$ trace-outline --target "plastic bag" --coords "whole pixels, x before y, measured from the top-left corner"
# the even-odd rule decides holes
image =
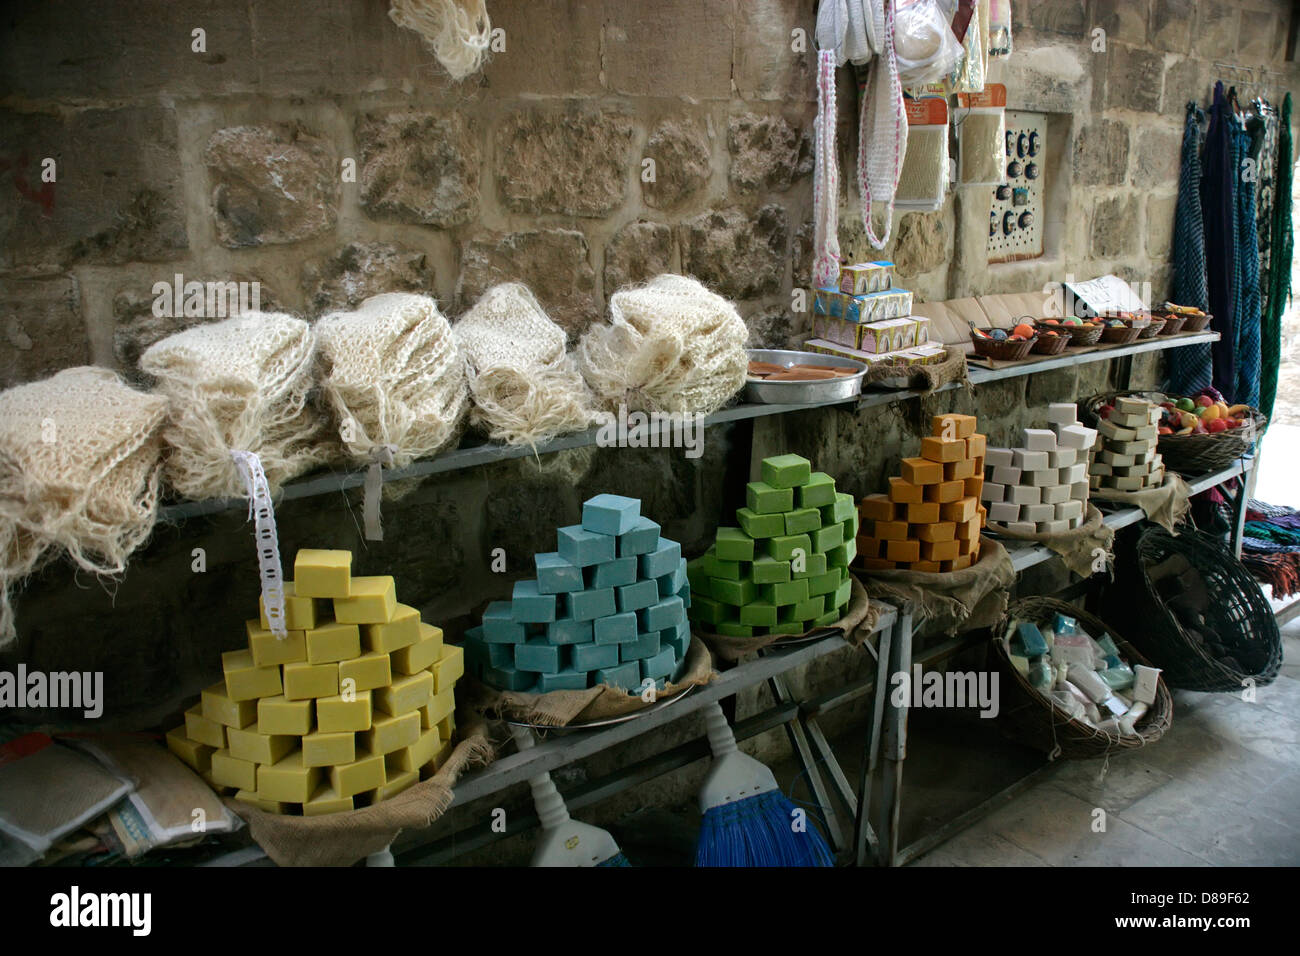
[[[950,20],[938,0],[899,0],[895,9],[894,42],[901,84],[905,87],[916,87],[943,79],[950,74],[963,54],[963,48],[951,31]]]
[[[989,56],[1009,56],[1012,52],[1012,14],[1010,0],[990,0],[989,9]]]

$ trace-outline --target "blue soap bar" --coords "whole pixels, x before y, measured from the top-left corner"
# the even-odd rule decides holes
[[[572,592],[566,597],[570,616],[578,621],[591,621],[615,614],[617,610],[614,588],[604,588]]]
[[[633,612],[614,614],[598,618],[594,623],[594,642],[599,645],[615,645],[635,641],[637,637],[637,614]]]
[[[620,613],[639,610],[650,606],[659,600],[657,583],[653,580],[643,580],[616,589],[618,596],[618,609]]]
[[[680,659],[686,656],[690,643],[690,631],[688,623],[684,622],[676,627],[667,629],[660,632],[661,644],[671,645],[676,657]]]
[[[545,636],[550,643],[560,645],[579,644],[589,642],[593,639],[593,633],[592,622],[588,620],[577,620],[570,616],[556,618],[556,620],[545,625]]]
[[[484,668],[483,679],[485,683],[502,690],[520,691],[529,689],[536,681],[536,674],[520,671],[512,667]]]
[[[586,690],[590,685],[590,675],[583,669],[567,669],[555,674],[540,674],[537,679],[536,693],[546,693],[559,690]]]
[[[620,660],[624,662],[641,660],[652,657],[660,652],[660,636],[658,632],[639,634],[635,641],[619,645],[620,653]]]
[[[687,661],[683,658],[676,665],[670,679],[672,683],[679,683],[686,673],[688,669]]]
[[[655,550],[640,557],[641,567],[641,577],[646,578],[656,578],[672,573],[677,569],[682,557],[680,543],[662,538]]]
[[[518,623],[548,623],[557,619],[556,595],[540,593],[537,580],[527,579],[515,582],[511,600],[512,615]]]
[[[675,626],[681,621],[685,619],[685,608],[681,599],[675,596],[657,602],[641,612],[641,627],[644,632],[659,631]]]
[[[664,647],[652,657],[641,660],[641,675],[643,680],[657,680],[669,678],[677,663],[677,660],[671,647]]]
[[[640,500],[611,494],[599,494],[585,502],[582,509],[582,526],[585,530],[610,535],[621,535],[632,529],[640,516]]]
[[[606,684],[624,689],[628,691],[635,691],[640,685],[640,669],[639,662],[632,661],[615,667],[601,668],[594,672],[593,677],[594,684]]]
[[[576,525],[559,528],[557,532],[557,551],[563,559],[578,567],[585,567],[605,561],[612,560],[615,556],[617,538],[604,534],[588,531]]]
[[[1017,637],[1024,651],[1024,656],[1033,657],[1048,653],[1048,646],[1039,628],[1032,622],[1023,621],[1018,624],[1017,631]]]
[[[543,594],[557,594],[582,589],[584,586],[581,568],[569,562],[556,552],[536,553],[534,560],[537,573],[538,590]]]
[[[632,526],[629,530],[618,536],[618,553],[619,557],[634,556],[647,553],[655,549],[658,543],[661,530],[659,524],[642,515]]]
[[[614,587],[626,585],[633,583],[637,580],[638,560],[636,556],[628,556],[600,563],[588,569],[588,580],[586,586],[593,588]]]
[[[665,597],[676,594],[688,583],[686,558],[682,558],[679,562],[677,568],[672,572],[659,577],[658,580],[660,596]]]
[[[516,645],[514,665],[518,670],[538,673],[557,674],[563,667],[563,647],[550,644],[544,640],[533,640],[524,644]]]
[[[676,595],[682,599],[685,607],[689,609],[691,606],[691,590],[688,582]]]
[[[482,640],[482,626],[476,626],[466,630],[462,640],[465,667],[468,673],[481,677],[483,669],[488,663],[487,645]],[[511,645],[490,645],[494,647],[503,647],[512,651]]]
[[[620,663],[619,646],[615,644],[600,645],[592,643],[574,646],[572,650],[572,665],[574,669],[584,671],[591,671],[603,668],[616,666]]]
[[[485,643],[519,644],[525,640],[525,631],[523,625],[515,619],[511,601],[496,601],[489,604],[483,615],[482,638]]]

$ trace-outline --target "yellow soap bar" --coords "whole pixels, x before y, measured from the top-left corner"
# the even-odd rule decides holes
[[[302,736],[311,731],[314,723],[314,701],[309,699],[299,700],[291,700],[282,696],[263,698],[257,702],[257,731],[262,734],[277,735],[284,734]]]
[[[371,652],[349,660],[339,662],[339,677],[340,693],[365,691],[389,685],[392,678],[392,669],[389,655],[381,652]]]
[[[280,671],[279,666],[260,667],[255,664],[250,650],[238,650],[222,653],[222,663],[228,697],[233,701],[239,702],[281,694],[282,690]]]
[[[302,737],[302,750],[303,762],[309,767],[323,767],[335,764],[347,764],[356,760],[356,734],[349,732],[316,732]]]
[[[455,711],[454,688],[448,688],[441,693],[432,696],[424,709],[426,713],[424,727],[435,727],[443,719]]]
[[[295,558],[294,584],[295,596],[313,598],[347,598],[350,594],[352,553],[342,550],[300,549]]]
[[[419,613],[416,609],[405,605],[398,605],[389,622],[366,625],[363,629],[365,645],[368,651],[390,653],[417,643],[421,638],[421,623]]]
[[[417,771],[403,771],[393,776],[389,776],[384,786],[380,787],[374,795],[373,802],[378,803],[393,797],[417,783],[419,779]]]
[[[455,717],[453,711],[439,721],[436,726],[439,731],[441,738],[448,741],[452,740],[455,732]]]
[[[234,701],[228,695],[224,680],[202,691],[200,701],[203,716],[227,727],[243,728],[249,726],[256,719],[257,701],[253,699],[242,701]]]
[[[291,581],[283,585],[285,620],[285,627],[289,630],[304,630],[316,627],[318,615],[316,599],[296,593],[295,583]],[[270,625],[265,612],[264,600],[259,595],[260,628],[269,630]]]
[[[421,774],[426,779],[439,771],[447,761],[454,749],[453,743],[448,740],[443,743],[438,753],[434,758],[431,764],[427,765],[422,769]]]
[[[313,664],[301,662],[283,665],[284,696],[291,700],[334,696],[338,693],[338,667],[337,663],[321,664]]]
[[[289,805],[284,802],[265,799],[261,797],[255,792],[241,789],[235,793],[234,799],[254,807],[264,812],[283,815],[289,812]]]
[[[392,669],[397,674],[412,675],[428,668],[436,662],[442,654],[444,645],[442,629],[419,621],[419,639],[417,643],[394,650],[391,655]],[[389,627],[392,625],[379,625],[379,627]]]
[[[357,760],[348,764],[332,766],[329,770],[329,783],[332,790],[340,796],[349,797],[371,790],[375,790],[384,785],[386,781],[384,759],[383,755],[365,753],[358,756]]]
[[[352,577],[348,597],[333,600],[335,619],[340,622],[358,624],[377,624],[391,621],[397,609],[395,582],[392,576]]]
[[[424,705],[433,693],[434,677],[429,671],[423,671],[418,674],[396,678],[388,687],[373,690],[375,707],[387,714],[394,716],[414,710]]]
[[[321,781],[322,772],[319,768],[307,766],[303,760],[303,754],[300,749],[296,749],[275,764],[259,766],[257,774],[257,793],[261,798],[301,804],[308,801]]]
[[[340,797],[329,785],[321,785],[310,800],[303,804],[303,816],[314,816],[346,811],[354,810],[354,802],[351,796]]]
[[[463,649],[457,645],[447,644],[432,668],[435,680],[434,689],[435,694],[450,690],[454,685],[464,674],[464,656]]]
[[[390,753],[386,757],[386,766],[389,771],[417,771],[433,761],[442,746],[442,739],[436,727],[423,731],[415,742],[408,746]]]
[[[196,742],[208,745],[217,750],[226,747],[226,728],[221,724],[202,715],[200,704],[196,704],[185,712],[185,736]]]
[[[297,737],[288,735],[274,735],[264,734],[252,729],[232,729],[228,731],[228,747],[230,754],[236,758],[261,764],[274,763],[289,753],[296,746]]]
[[[372,696],[370,690],[354,694],[352,699],[337,695],[316,699],[317,729],[326,733],[367,731],[372,725]]]
[[[185,763],[198,773],[204,773],[210,770],[211,764],[211,758],[216,748],[189,738],[184,727],[178,727],[166,732],[166,743],[169,750]]]
[[[257,789],[258,769],[256,763],[234,757],[228,749],[215,750],[211,756],[211,774],[220,785],[252,791]]]
[[[250,620],[245,622],[249,649],[256,665],[262,667],[306,660],[306,649],[305,634],[304,630],[288,630],[284,638],[279,637],[269,630],[259,626],[257,621]]]
[[[358,657],[360,653],[360,635],[358,625],[335,622],[328,622],[306,632],[307,659],[309,663],[316,664],[336,662]]]
[[[376,715],[372,728],[361,736],[367,750],[375,754],[385,754],[415,744],[420,738],[421,718],[415,709],[397,716]]]
[[[217,782],[212,776],[210,769],[199,774],[199,775],[210,788],[219,794],[226,795],[236,792],[236,788],[227,787]]]

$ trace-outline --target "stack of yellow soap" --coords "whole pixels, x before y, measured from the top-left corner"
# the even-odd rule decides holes
[[[223,679],[202,692],[200,702],[186,712],[184,725],[167,733],[168,747],[216,788],[234,791],[235,798],[270,812],[315,815],[354,809],[386,800],[437,771],[451,751],[454,728],[454,686],[465,670],[461,647],[444,643],[441,629],[422,622],[416,609],[397,603],[393,577],[352,577],[350,551],[302,549],[296,556],[294,581],[285,584],[285,637],[272,633],[263,605],[260,619],[247,621],[247,648],[223,654]]]

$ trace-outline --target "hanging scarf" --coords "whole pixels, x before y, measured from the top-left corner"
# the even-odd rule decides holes
[[[1208,308],[1205,241],[1201,194],[1202,178],[1200,155],[1200,123],[1205,116],[1193,101],[1187,104],[1173,242],[1173,283],[1172,302],[1204,310]],[[1211,383],[1212,352],[1210,343],[1198,343],[1167,351],[1169,390],[1179,394],[1192,395]]]
[[[1270,254],[1272,266],[1268,276],[1267,309],[1261,323],[1261,360],[1259,409],[1271,418],[1276,395],[1280,358],[1281,332],[1281,317],[1289,299],[1293,242],[1291,212],[1292,206],[1293,154],[1291,127],[1291,94],[1284,96],[1278,128],[1278,140],[1275,185],[1270,234]]]
[[[814,127],[815,161],[813,187],[814,217],[814,246],[813,284],[816,289],[835,285],[838,277],[840,254],[838,234],[839,178],[836,150],[836,54],[831,50],[820,50],[818,57],[818,112]]]
[[[1272,212],[1275,200],[1275,182],[1278,133],[1277,110],[1262,99],[1256,99],[1253,105],[1255,114],[1248,128],[1252,134],[1251,153],[1257,174],[1256,202],[1261,300],[1261,315],[1267,315],[1270,281]]]
[[[1234,296],[1236,303],[1236,329],[1233,390],[1228,396],[1232,401],[1256,406],[1259,400],[1260,356],[1260,299],[1257,225],[1255,201],[1255,176],[1246,176],[1252,137],[1241,120],[1235,113],[1230,117],[1233,139],[1234,198],[1236,213],[1236,247],[1234,282]]]
[[[1222,82],[1216,82],[1210,113],[1203,160],[1202,198],[1209,312],[1213,314],[1212,328],[1220,334],[1220,340],[1212,345],[1212,384],[1228,398],[1232,397],[1235,385],[1234,352],[1237,339],[1236,304],[1235,296],[1237,227],[1235,189],[1239,167],[1234,168],[1234,149],[1229,106]]]

